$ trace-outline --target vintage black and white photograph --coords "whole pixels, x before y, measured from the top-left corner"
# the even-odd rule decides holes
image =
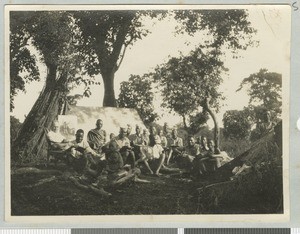
[[[39,216],[101,216],[139,215],[147,217],[151,215],[197,215],[198,220],[207,215],[284,215],[288,209],[288,136],[290,56],[291,15],[289,6],[279,5],[239,5],[199,6],[178,5],[68,6],[11,6],[6,7],[6,132],[6,145],[7,187],[6,196],[8,217]]]

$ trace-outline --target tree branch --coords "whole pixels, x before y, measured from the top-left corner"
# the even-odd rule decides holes
[[[127,18],[124,24],[120,29],[116,37],[116,41],[113,46],[113,50],[110,57],[110,64],[114,66],[112,68],[116,69],[115,71],[119,68],[116,66],[123,44],[124,46],[126,36],[128,32],[129,26],[130,28],[131,21],[133,18],[133,16]]]
[[[122,55],[121,53],[121,58],[118,65],[116,66],[116,70],[114,71],[117,71],[122,63],[123,60],[125,55],[126,50],[128,45],[124,45],[124,49]]]

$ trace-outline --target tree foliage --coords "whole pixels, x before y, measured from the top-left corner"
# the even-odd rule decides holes
[[[10,116],[10,134],[11,144],[17,136],[18,134],[18,132],[21,126],[21,121],[20,123],[19,119],[15,118],[14,116]]]
[[[151,90],[152,90],[152,81],[148,75],[141,76],[135,75],[131,75],[128,81],[121,82],[120,94],[118,99],[119,107],[132,108],[136,109],[144,123],[148,125],[149,124],[155,121],[158,116],[157,113],[155,113],[153,104],[154,94]]]
[[[88,62],[79,52],[79,31],[74,21],[73,15],[69,12],[61,11],[39,11],[37,12],[11,12],[10,37],[10,56],[11,60],[10,64],[11,74],[11,101],[13,105],[13,97],[16,93],[17,88],[24,90],[24,83],[35,80],[40,80],[37,63],[41,62],[45,64],[47,69],[51,68],[56,70],[56,77],[48,84],[52,83],[52,88],[56,84],[61,83],[61,87],[67,95],[71,89],[79,85],[84,85],[84,90],[83,95],[70,96],[67,98],[70,102],[81,96],[90,96],[89,86],[95,84],[100,84],[91,76],[84,76],[85,72],[83,68],[84,64]],[[32,52],[32,47],[34,47],[40,55],[38,59]],[[59,83],[58,80],[64,76],[64,81]],[[26,71],[29,75],[22,74]],[[50,81],[47,77],[46,80]]]
[[[208,47],[221,49],[224,45],[228,49],[232,50],[232,52],[236,54],[240,50],[245,50],[249,46],[254,45],[255,41],[252,40],[252,36],[256,31],[248,20],[248,13],[246,10],[234,9],[230,9],[226,10],[188,10],[180,11],[182,10],[175,11],[175,19],[181,23],[177,27],[177,32],[182,34],[187,33],[190,35],[194,35],[197,31],[202,31],[206,32],[206,38],[205,45]]]
[[[210,50],[206,50],[198,48],[193,51],[187,56],[182,55],[178,58],[172,57],[167,63],[162,65],[156,69],[155,77],[162,89],[163,102],[162,106],[167,108],[171,111],[173,111],[185,118],[192,117],[189,119],[200,120],[203,124],[207,118],[207,114],[204,113],[200,114],[203,108],[206,107],[206,103],[212,108],[218,109],[220,104],[219,101],[223,98],[222,93],[217,90],[222,81],[222,75],[224,71],[226,71],[220,58],[220,53],[214,49]],[[208,109],[204,108],[205,112]]]
[[[10,75],[10,110],[12,111],[14,108],[14,98],[18,91],[22,91],[25,92],[25,84],[35,80],[38,81],[40,80],[39,74],[39,70],[36,63],[36,57],[29,51],[28,47],[30,36],[26,31],[23,26],[26,21],[26,17],[24,15],[20,16],[10,12]]]
[[[178,58],[172,58],[165,64],[156,69],[156,76],[162,86],[163,100],[163,106],[177,113],[183,117],[184,124],[187,128],[186,120],[187,116],[191,116],[195,120],[200,119],[195,117],[199,114],[201,107],[203,112],[199,117],[205,117],[206,111],[211,116],[214,122],[215,150],[219,152],[219,130],[217,121],[212,108],[218,111],[220,105],[220,101],[224,98],[218,88],[223,81],[222,77],[226,71],[223,60],[225,47],[236,54],[238,50],[245,50],[248,46],[253,44],[252,36],[255,31],[251,26],[247,18],[247,12],[242,10],[220,10],[214,11],[208,10],[200,11],[174,11],[175,17],[181,24],[176,31],[180,33],[187,33],[192,35],[196,32],[201,30],[207,33],[207,38],[204,45],[200,45],[187,56],[182,55]],[[191,125],[195,130],[196,121]]]
[[[190,134],[194,135],[203,129],[204,126],[207,122],[209,118],[209,115],[207,111],[202,111],[195,114],[190,114],[189,117],[189,122],[190,122],[189,126],[186,126],[186,128]]]
[[[224,129],[223,133],[225,138],[241,139],[248,138],[250,134],[252,124],[250,118],[248,109],[243,109],[245,110],[232,110],[226,111],[223,117],[223,123]]]
[[[221,73],[227,70],[223,67],[223,62],[220,60],[219,53],[214,50],[203,50],[199,48],[190,53],[188,56],[173,57],[166,63],[156,68],[155,78],[158,81],[162,88],[163,102],[163,106],[177,113],[181,116],[187,116],[198,110],[204,100],[205,99],[209,98],[209,105],[214,108],[218,109],[219,105],[219,100],[223,98],[222,94],[217,90],[222,81]]]
[[[250,97],[248,109],[248,115],[251,120],[254,127],[251,133],[250,139],[254,141],[260,138],[272,127],[278,122],[281,114],[282,98],[282,75],[274,72],[270,72],[266,69],[260,69],[260,71],[251,75],[243,80],[238,90],[239,91],[247,86],[247,92]]]
[[[254,141],[262,137],[273,125],[273,123],[277,122],[281,111],[281,89],[282,77],[280,73],[270,72],[266,69],[260,69],[260,71],[251,75],[243,80],[237,92],[247,87],[247,92],[250,98],[249,101],[249,106],[240,111],[236,110],[228,111],[223,115],[224,131],[224,136],[230,138],[241,139],[250,137],[250,141]]]
[[[219,50],[211,49],[202,49],[199,47],[193,51],[187,56],[182,55],[178,58],[172,57],[167,63],[162,65],[156,69],[155,79],[158,80],[162,90],[163,101],[162,106],[167,108],[171,111],[174,111],[178,114],[183,117],[184,124],[187,129],[189,129],[187,122],[187,117],[191,117],[192,120],[208,120],[205,119],[207,112],[212,117],[215,125],[215,144],[216,151],[218,150],[219,142],[218,124],[215,116],[211,108],[213,108],[218,111],[220,105],[219,101],[223,98],[222,94],[218,89],[222,81],[222,74],[226,71],[220,58],[221,54]],[[198,112],[204,112],[201,114]],[[196,125],[197,121],[193,125]]]
[[[282,97],[281,93],[282,87],[282,75],[274,72],[270,72],[266,69],[260,69],[260,71],[251,75],[243,80],[237,92],[244,88],[248,86],[247,92],[250,97],[249,105],[256,106],[260,106],[265,108],[276,113],[277,114],[281,114]]]
[[[174,12],[174,17],[180,23],[177,27],[177,33],[188,33],[190,36],[199,31],[203,31],[207,33],[207,40],[204,45],[200,45],[186,57],[182,55],[178,58],[172,58],[165,64],[156,69],[157,74],[157,78],[163,86],[164,106],[171,110],[173,110],[182,116],[187,116],[199,108],[199,105],[203,106],[203,101],[209,98],[209,105],[217,110],[219,107],[219,101],[223,98],[221,93],[217,90],[222,81],[221,75],[226,70],[223,65],[224,46],[234,53],[241,49],[246,49],[249,45],[253,45],[252,36],[255,32],[248,20],[248,13],[243,10],[179,10]]]

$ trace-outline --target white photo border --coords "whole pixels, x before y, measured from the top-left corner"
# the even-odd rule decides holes
[[[80,225],[91,224],[97,226],[103,226],[104,223],[109,223],[113,226],[120,222],[129,224],[131,226],[140,227],[139,223],[145,223],[156,226],[158,224],[167,226],[174,223],[188,225],[195,223],[200,226],[202,222],[212,223],[228,223],[232,224],[241,223],[255,223],[259,224],[276,223],[288,223],[290,220],[290,193],[289,180],[290,175],[289,164],[290,112],[290,79],[283,82],[283,106],[282,110],[283,116],[283,174],[284,196],[284,214],[257,215],[253,214],[249,215],[149,215],[131,215],[79,216],[11,216],[10,213],[11,202],[10,197],[10,146],[9,105],[9,52],[8,24],[9,20],[8,13],[11,10],[19,10],[23,11],[30,10],[72,10],[105,9],[120,9],[125,10],[141,8],[146,9],[178,8],[183,9],[187,7],[198,7],[202,9],[211,9],[212,5],[141,5],[58,5],[7,5],[5,8],[5,58],[5,76],[4,74],[5,87],[5,138],[5,221],[11,223],[26,224],[33,223],[38,225],[45,224],[56,224],[63,225],[67,223]],[[236,8],[243,9],[248,5],[213,5],[214,9]],[[291,7],[285,4],[286,7]],[[268,8],[268,5],[263,6]]]

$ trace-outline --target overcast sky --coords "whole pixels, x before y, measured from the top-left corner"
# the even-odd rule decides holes
[[[257,29],[257,33],[254,38],[259,40],[259,46],[238,53],[243,57],[238,59],[233,59],[228,52],[225,66],[229,69],[228,76],[224,76],[224,81],[220,88],[226,98],[220,111],[217,116],[221,126],[222,117],[226,110],[241,109],[248,104],[249,98],[245,91],[235,92],[243,79],[253,73],[258,72],[260,68],[265,68],[272,72],[277,72],[283,74],[283,84],[289,77],[289,69],[290,55],[289,51],[290,35],[290,8],[287,6],[253,6],[249,9],[249,19],[255,29]],[[175,36],[173,34],[176,23],[174,20],[165,20],[153,26],[152,23],[146,22],[145,23],[152,33],[143,39],[135,43],[127,52],[120,68],[115,75],[115,86],[116,96],[118,96],[121,82],[128,80],[130,74],[141,75],[150,72],[153,68],[162,63],[167,61],[170,56],[178,56],[180,51],[186,54],[196,46],[202,39],[201,33],[191,38],[185,35]],[[42,79],[41,82],[36,82],[26,85],[26,93],[19,93],[15,98],[15,108],[12,114],[17,117],[20,121],[24,121],[24,116],[29,112],[43,86],[46,73],[45,67],[40,66]],[[103,98],[103,86],[92,86],[92,97],[79,100],[78,105],[91,106],[101,106]],[[172,125],[176,124],[181,120],[178,116],[171,114],[160,108],[161,99],[157,96],[155,105],[161,117],[158,123],[162,124],[167,121]],[[208,125],[212,126],[211,121]],[[188,46],[185,42],[189,42]]]

